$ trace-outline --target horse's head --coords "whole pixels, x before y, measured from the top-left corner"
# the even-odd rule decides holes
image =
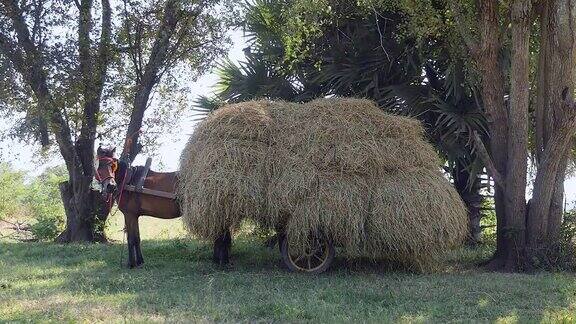
[[[117,185],[115,179],[115,173],[118,168],[118,160],[114,156],[116,148],[109,149],[98,147],[97,151],[96,160],[96,167],[95,178],[101,184],[103,194],[111,194],[115,192],[117,188]]]

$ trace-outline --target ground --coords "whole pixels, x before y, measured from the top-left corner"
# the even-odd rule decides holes
[[[25,243],[0,239],[0,321],[127,321],[205,321],[358,322],[444,322],[448,321],[547,322],[576,322],[576,275],[563,273],[521,274],[484,273],[472,267],[472,263],[488,254],[484,248],[476,251],[460,250],[450,256],[449,265],[437,274],[414,274],[388,270],[384,271],[378,266],[338,259],[332,271],[319,276],[309,276],[290,273],[280,267],[278,251],[266,249],[260,240],[242,235],[236,239],[233,248],[233,265],[225,270],[211,264],[211,249],[209,245],[186,238],[180,222],[148,219],[143,224],[143,251],[146,262],[142,269],[129,270],[119,265],[125,249],[119,228],[121,221],[117,215],[108,231],[116,242],[108,245],[59,245],[45,242]]]

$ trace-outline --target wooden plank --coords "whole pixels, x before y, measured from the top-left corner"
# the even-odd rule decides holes
[[[145,180],[150,169],[152,158],[150,157],[148,157],[145,164],[144,168],[141,175],[140,176],[137,180],[135,187],[137,192],[142,192]]]
[[[142,193],[147,195],[156,196],[169,199],[176,199],[176,195],[174,193],[161,191],[154,190],[146,188],[142,188],[141,190],[136,190],[138,189],[131,185],[126,185],[124,189],[124,190],[134,192]]]

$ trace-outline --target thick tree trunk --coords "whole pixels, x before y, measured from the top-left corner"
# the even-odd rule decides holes
[[[555,89],[561,88],[562,84],[555,84],[550,81],[550,71],[554,71],[556,67],[552,65],[550,56],[552,43],[549,40],[550,8],[549,4],[544,3],[539,6],[541,42],[540,40],[539,58],[536,89],[535,122],[536,131],[535,134],[535,149],[536,165],[539,166],[542,162],[544,150],[552,133],[554,127],[553,108],[551,105],[551,100]],[[564,193],[564,176],[567,163],[570,152],[566,152],[566,156],[560,165],[550,208],[547,229],[548,227],[548,237],[553,238],[558,236],[562,220]]]
[[[533,199],[530,209],[528,220],[528,242],[532,250],[536,249],[542,244],[548,244],[553,238],[548,237],[548,232],[555,232],[556,229],[548,229],[550,210],[553,208],[552,203],[552,198],[558,183],[558,177],[563,177],[563,162],[570,144],[576,125],[576,121],[573,117],[565,120],[560,129],[555,130],[543,154],[544,159],[538,170],[534,186]],[[559,220],[553,220],[559,227]]]
[[[109,0],[101,0],[102,10],[101,16],[102,26],[97,52],[93,54],[91,34],[93,27],[92,11],[93,7],[93,0],[80,0],[80,8],[78,35],[79,57],[83,100],[82,123],[79,136],[75,144],[72,148],[73,156],[63,156],[68,168],[69,180],[66,184],[61,186],[62,197],[66,212],[67,220],[67,226],[64,232],[56,239],[60,242],[100,242],[106,240],[103,230],[103,224],[110,210],[99,208],[102,204],[102,199],[90,188],[94,173],[94,148],[100,104],[110,58],[111,26],[111,9]]]
[[[523,258],[525,238],[526,188],[528,149],[528,121],[529,99],[529,52],[531,0],[517,0],[512,5],[511,10],[512,32],[512,61],[510,103],[508,115],[508,123],[513,126],[508,128],[507,164],[505,177],[506,181],[505,196],[506,226],[504,238],[504,270],[515,271],[520,268]]]
[[[556,239],[561,225],[562,213],[563,185],[567,161],[576,123],[574,117],[573,105],[564,103],[563,92],[566,88],[568,96],[573,93],[576,61],[576,33],[574,29],[576,24],[576,1],[551,0],[542,4],[540,11],[541,26],[540,53],[540,61],[538,75],[536,117],[537,131],[536,135],[538,163],[538,170],[534,186],[533,201],[529,211],[527,233],[528,243],[531,250],[538,250],[542,244],[549,244]]]
[[[495,167],[502,177],[506,177],[508,138],[508,119],[504,99],[505,91],[503,71],[500,60],[500,37],[498,0],[479,0],[481,42],[476,52],[472,52],[480,69],[482,76],[482,95],[490,136],[490,149]],[[499,268],[503,266],[505,260],[507,247],[506,232],[507,225],[505,193],[500,186],[496,186],[494,199],[497,218],[497,248],[489,268]]]
[[[74,193],[74,186],[68,181],[59,184],[59,187],[66,215],[66,228],[55,240],[60,243],[81,242],[107,242],[103,226],[109,213],[109,208],[102,198],[99,193],[92,191]]]
[[[86,210],[81,206],[77,206],[73,191],[72,186],[68,181],[60,183],[59,185],[66,216],[66,229],[57,237],[56,241],[61,243],[78,242],[92,242],[94,239],[94,220],[89,217],[82,217],[78,212],[78,210]]]

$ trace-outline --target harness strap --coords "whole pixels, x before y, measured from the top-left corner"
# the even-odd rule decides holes
[[[120,210],[124,190],[126,183],[126,181],[128,177],[128,173],[129,167],[126,167],[126,168],[123,180],[119,192],[118,199],[117,204],[118,202],[118,207]]]

